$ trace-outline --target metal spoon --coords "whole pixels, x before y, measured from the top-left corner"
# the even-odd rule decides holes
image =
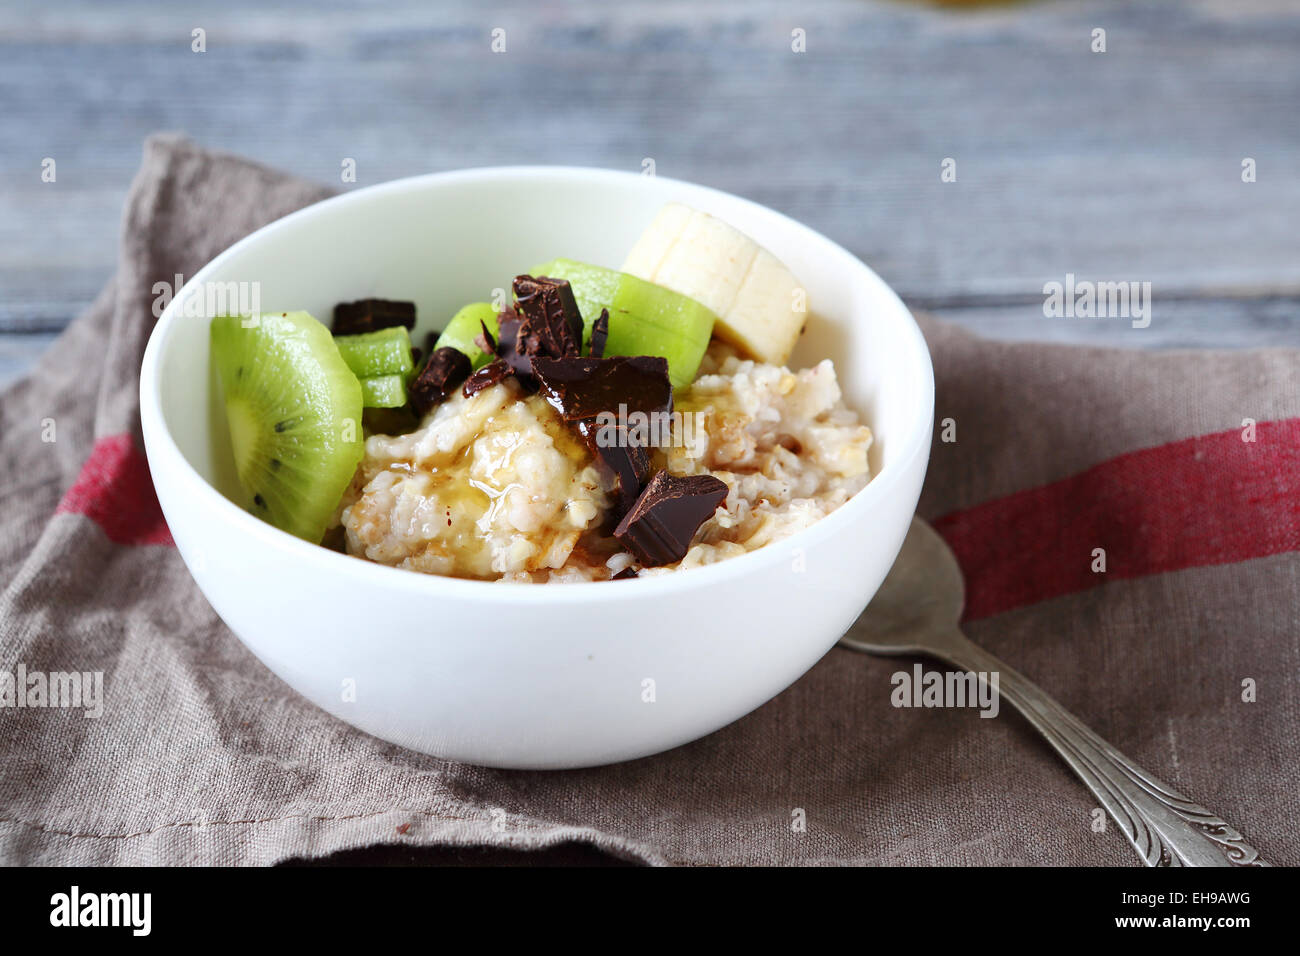
[[[1148,866],[1268,866],[1259,853],[1223,820],[1150,775],[1102,739],[1028,679],[967,639],[958,627],[964,603],[964,582],[954,555],[937,532],[921,519],[914,518],[901,552],[880,590],[840,644],[849,648],[874,654],[930,656],[978,675],[997,673],[998,690],[1051,744],[1100,801]]]

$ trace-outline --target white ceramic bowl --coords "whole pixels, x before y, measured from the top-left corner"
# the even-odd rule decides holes
[[[792,683],[830,649],[870,600],[897,554],[918,498],[931,446],[933,375],[925,342],[905,306],[871,269],[820,234],[764,207],[712,189],[663,178],[581,168],[520,167],[469,170],[407,179],[351,192],[283,218],[234,245],[195,275],[160,318],[144,356],[141,383],[142,428],[157,495],[181,555],[206,598],[239,638],[277,675],[324,710],[382,739],[442,757],[497,767],[562,768],[609,763],[659,752],[710,733],[744,715]],[[480,300],[534,264],[560,255],[615,268],[662,203],[679,200],[730,221],[785,261],[806,287],[812,317],[792,364],[796,367],[833,358],[847,399],[876,432],[871,484],[832,515],[788,540],[735,559],[680,574],[614,583],[508,584],[435,577],[377,565],[305,543],[256,519],[221,494],[235,487],[224,420],[210,370],[207,319],[185,315],[185,296],[224,282],[258,282],[263,310],[304,309],[327,321],[335,302],[373,296],[412,300],[418,304],[418,341],[466,302]]]

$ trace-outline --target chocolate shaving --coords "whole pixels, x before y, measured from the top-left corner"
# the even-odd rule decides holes
[[[433,351],[428,360],[408,387],[408,398],[414,410],[422,416],[449,396],[454,388],[470,374],[471,366],[469,358],[458,350],[449,346],[443,346]]]
[[[655,474],[615,529],[614,535],[643,566],[651,567],[675,563],[685,556],[695,535],[703,523],[713,515],[728,493],[727,485],[716,477],[709,475],[678,477],[662,470]]]
[[[480,391],[499,383],[511,374],[510,367],[503,361],[498,359],[481,368],[468,377],[462,389],[464,397],[469,398]]]
[[[498,345],[484,321],[480,320],[481,334],[475,337],[474,342],[477,345],[485,352],[489,354],[498,354]]]
[[[391,327],[403,326],[409,330],[413,329],[416,321],[416,307],[413,302],[378,299],[364,299],[353,302],[336,304],[333,312],[332,333],[336,335],[361,334]]]
[[[636,569],[629,566],[611,576],[611,580],[618,580],[633,579],[638,577],[638,573]]]
[[[609,316],[608,309],[602,309],[600,315],[593,324],[588,355],[593,358],[603,358],[609,330]]]
[[[524,321],[519,333],[518,349],[531,357],[542,355],[558,358],[581,355],[583,321],[568,280],[520,275],[513,279],[513,288],[517,308]]]

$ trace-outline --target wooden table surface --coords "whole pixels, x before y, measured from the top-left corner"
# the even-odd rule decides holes
[[[881,0],[812,0],[808,2],[669,0],[641,5],[543,2],[316,4],[238,0],[199,3],[83,2],[0,4],[0,383],[17,375],[90,300],[112,272],[122,204],[146,134],[181,129],[199,141],[340,186],[341,161],[355,158],[358,186],[422,172],[491,164],[564,163],[638,170],[651,158],[658,173],[713,185],[766,203],[826,233],[866,260],[911,303],[997,336],[1147,347],[1300,344],[1300,8],[1294,0],[1060,0],[963,10]],[[1151,282],[1152,322],[1145,330],[1119,319],[1045,319],[1043,285],[1069,273],[1086,280]],[[194,29],[205,30],[206,53],[191,50]],[[941,181],[944,159],[955,160],[956,182]],[[56,181],[42,182],[44,159],[55,159]],[[1105,52],[1093,52],[1096,29],[1105,30]],[[1255,182],[1242,181],[1246,160],[1254,160]],[[795,30],[803,31],[805,52],[792,50]]]

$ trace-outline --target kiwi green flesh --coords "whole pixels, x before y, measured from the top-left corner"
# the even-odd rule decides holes
[[[656,355],[668,359],[670,378],[674,387],[682,387],[693,381],[711,337],[716,317],[708,308],[686,296],[628,274],[567,259],[557,259],[536,267],[532,273],[569,281],[584,321],[584,339],[589,342],[591,326],[604,308],[610,315],[605,356]]]
[[[359,378],[408,373],[413,367],[409,334],[404,327],[392,327],[373,332],[334,337],[335,343],[346,365]]]
[[[362,378],[360,381],[363,408],[398,408],[407,402],[406,376],[402,374],[394,374]]]
[[[363,454],[361,385],[342,359],[326,327],[304,312],[262,315],[250,328],[240,317],[216,317],[211,326],[211,351],[223,389],[236,471],[244,494],[243,507],[277,527],[318,544]]]

